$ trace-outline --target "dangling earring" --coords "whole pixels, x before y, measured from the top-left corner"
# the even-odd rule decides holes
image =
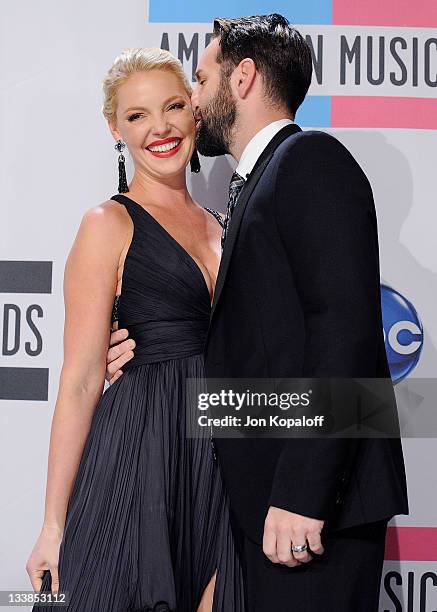
[[[201,167],[199,158],[198,153],[196,149],[194,149],[190,162],[191,172],[197,173],[200,172]]]
[[[118,164],[119,179],[118,190],[119,193],[124,193],[129,191],[126,176],[125,162],[125,158],[123,154],[123,151],[126,145],[123,141],[119,139],[116,143],[114,148],[119,151]]]

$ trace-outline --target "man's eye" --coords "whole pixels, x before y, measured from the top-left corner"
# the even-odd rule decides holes
[[[141,116],[141,113],[134,113],[128,117],[128,119],[130,122],[134,121]]]

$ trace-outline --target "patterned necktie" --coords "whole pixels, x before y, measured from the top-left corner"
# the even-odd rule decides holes
[[[229,199],[227,207],[227,213],[224,221],[221,239],[221,247],[223,251],[225,241],[229,228],[230,221],[240,193],[245,183],[245,180],[238,173],[234,172],[232,176],[229,188]]]

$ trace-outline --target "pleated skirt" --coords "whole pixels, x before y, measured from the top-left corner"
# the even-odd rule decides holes
[[[207,585],[217,569],[212,612],[244,612],[243,577],[229,522],[229,504],[218,464],[213,455],[209,437],[187,437],[186,398],[186,379],[204,377],[203,355],[140,365],[129,369],[111,386],[106,389],[96,407],[69,501],[58,563],[59,591],[68,593],[69,606],[60,608],[72,612],[195,612]],[[51,574],[46,570],[40,592],[51,590]],[[49,605],[35,604],[33,610],[42,612],[56,608]]]

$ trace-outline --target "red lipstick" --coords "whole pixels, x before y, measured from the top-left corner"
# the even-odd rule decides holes
[[[149,144],[148,147],[153,146],[158,146],[163,145],[176,140],[180,140],[179,138],[175,137],[171,137],[164,139],[155,141]]]
[[[168,137],[170,138],[163,139],[149,144],[147,148],[152,155],[156,157],[163,158],[171,157],[172,156],[179,152],[182,143],[182,139],[177,138],[173,137]],[[178,145],[167,151],[151,151],[149,147],[153,146],[154,147],[167,144],[168,143],[177,141],[178,140],[180,141]]]

